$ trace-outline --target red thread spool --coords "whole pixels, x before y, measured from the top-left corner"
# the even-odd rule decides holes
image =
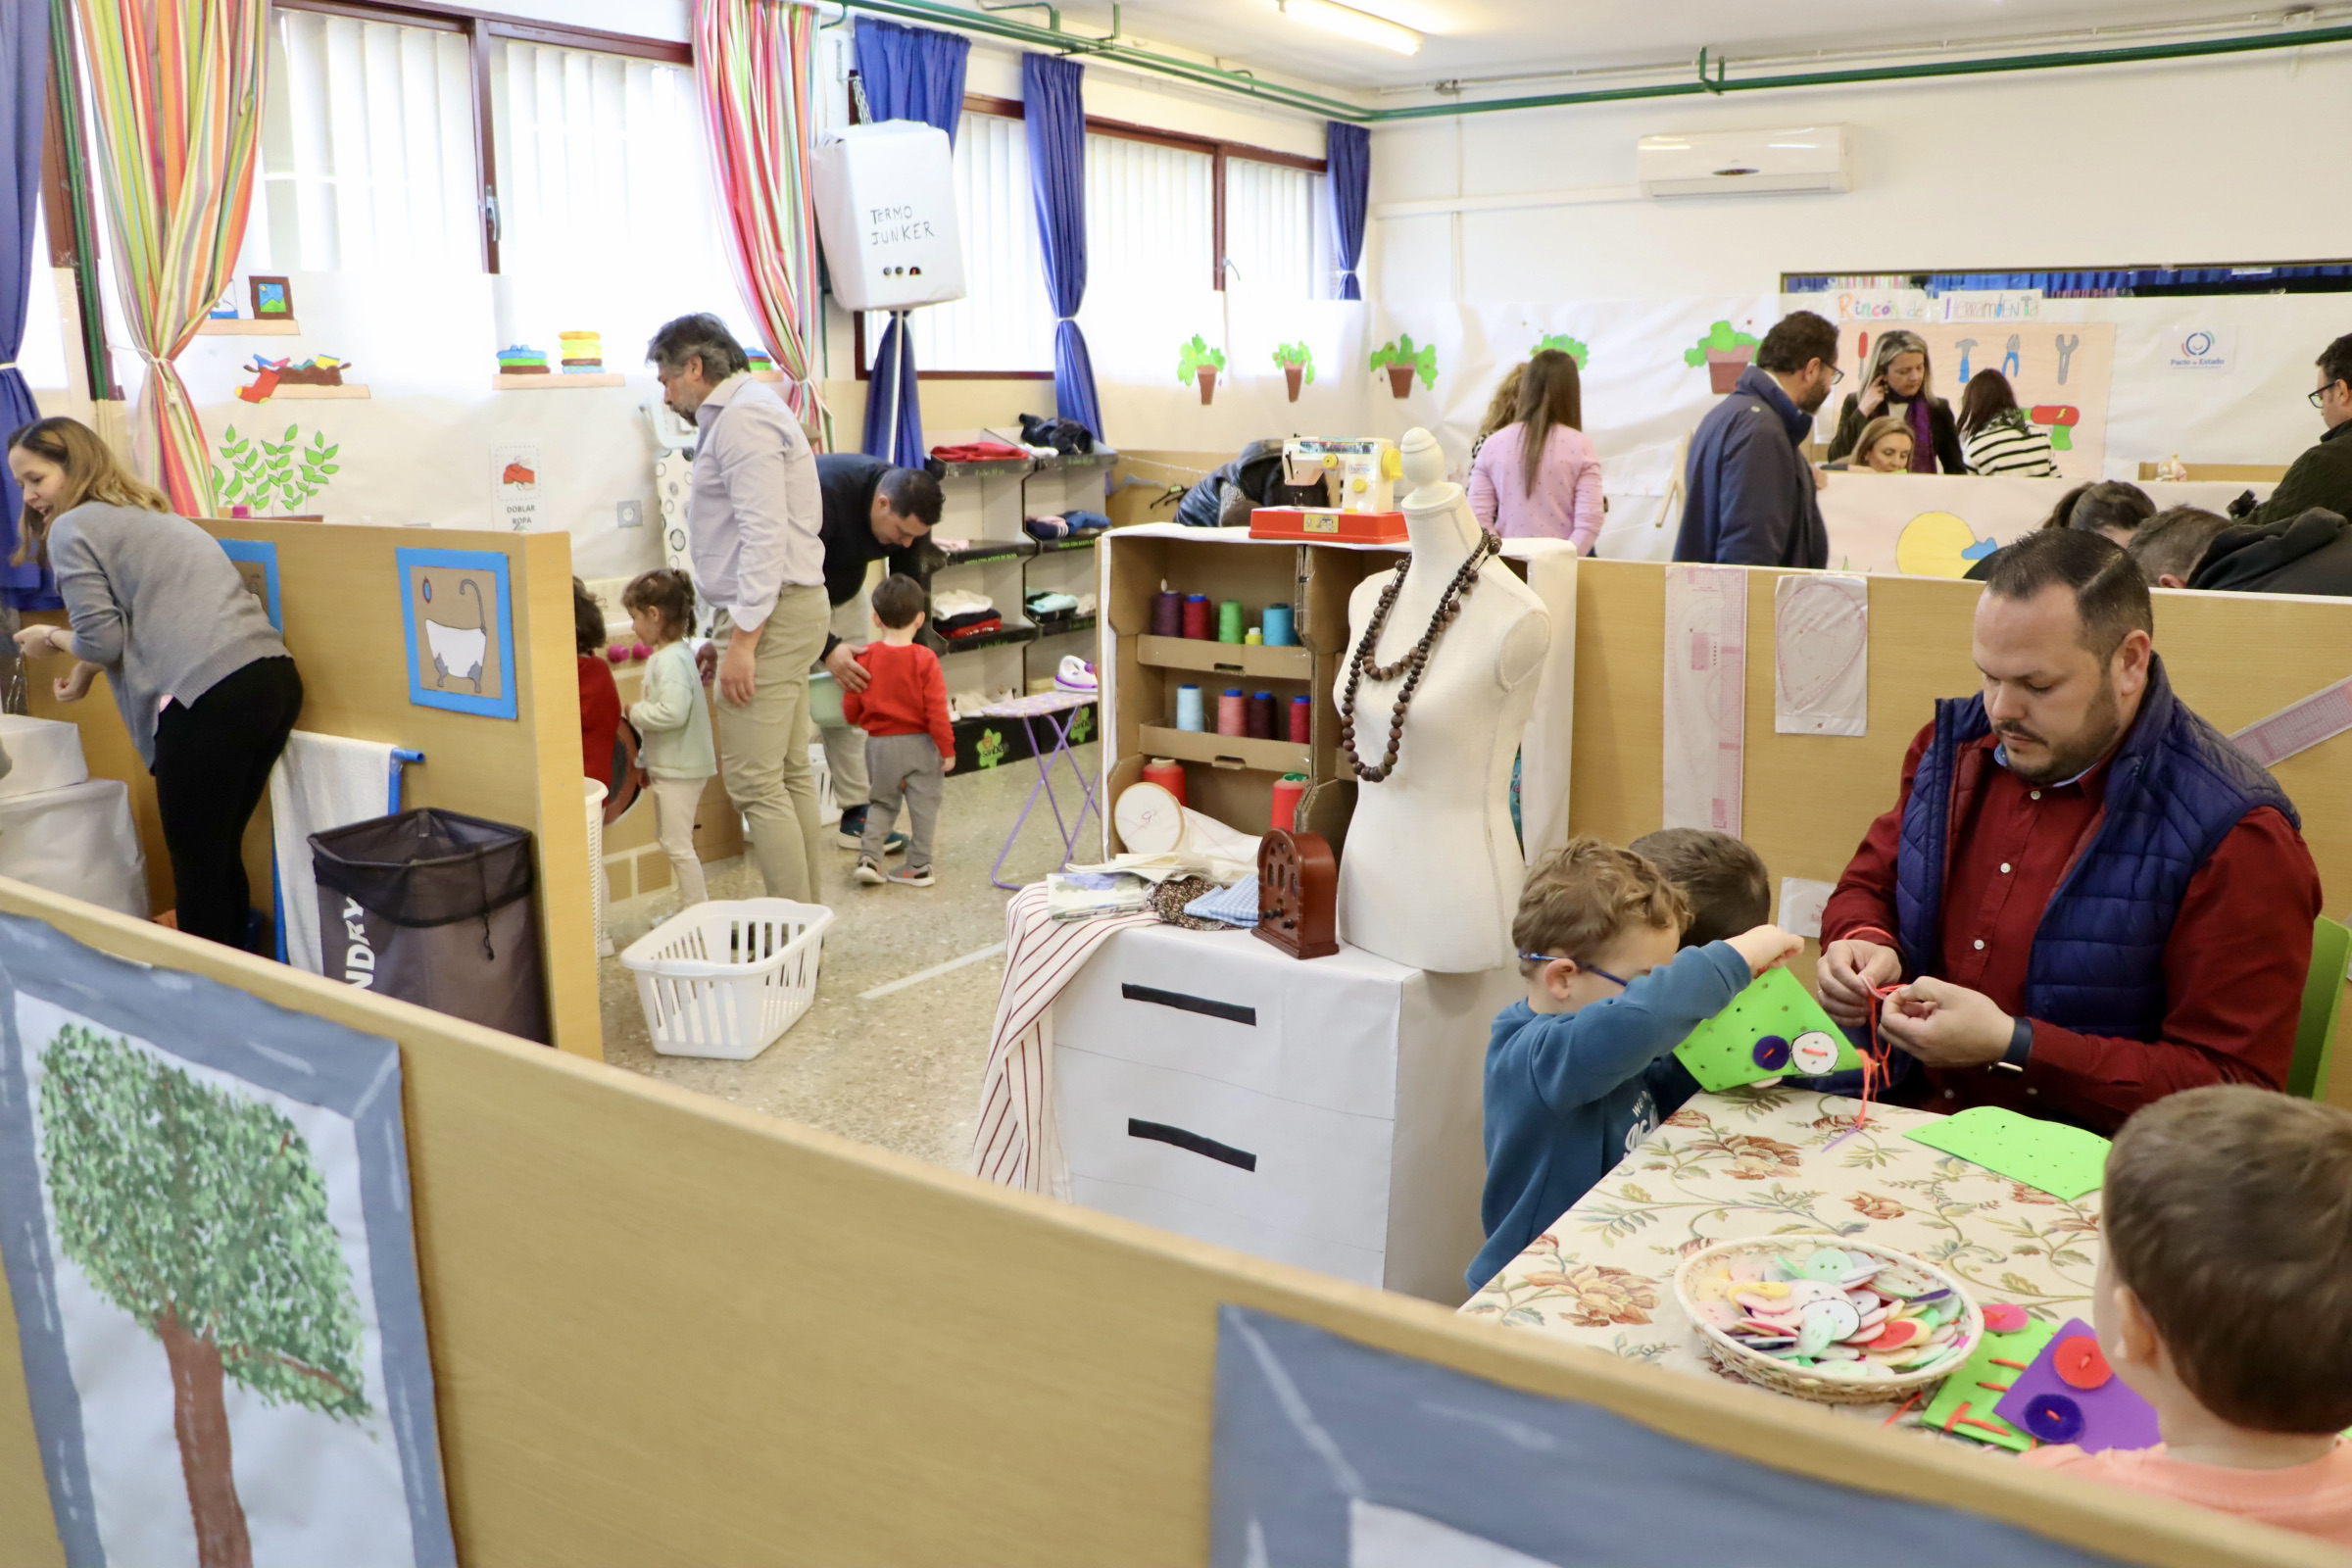
[[[1211,608],[1204,595],[1191,595],[1186,598],[1182,611],[1182,635],[1187,639],[1205,640],[1211,637],[1210,614]]]
[[[1270,740],[1275,738],[1275,700],[1271,693],[1261,692],[1253,695],[1250,700],[1247,720],[1247,734],[1249,738]]]
[[[1311,698],[1302,695],[1294,697],[1290,705],[1288,737],[1291,742],[1298,744],[1308,744],[1311,737]]]
[[[1294,833],[1296,812],[1306,786],[1304,775],[1283,775],[1272,787],[1270,821],[1270,830]]]
[[[1142,774],[1143,781],[1158,785],[1168,791],[1182,807],[1188,805],[1185,770],[1180,762],[1166,759],[1154,759],[1147,761]]]

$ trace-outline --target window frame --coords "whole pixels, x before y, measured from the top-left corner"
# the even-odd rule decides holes
[[[1227,267],[1227,171],[1229,159],[1264,163],[1328,176],[1328,161],[1242,142],[1164,129],[1088,114],[1084,125],[1085,133],[1144,142],[1210,156],[1211,160],[1211,220],[1212,290],[1224,292]],[[1052,380],[1054,372],[1034,370],[930,370],[917,368],[917,380]],[[1025,105],[1019,100],[966,92],[961,111],[1025,121]],[[858,381],[870,380],[863,312],[853,310],[853,362]],[[335,3],[331,0],[277,0],[281,3]]]

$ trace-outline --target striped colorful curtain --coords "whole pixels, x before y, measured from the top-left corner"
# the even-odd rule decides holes
[[[135,427],[138,458],[183,514],[206,515],[215,510],[209,455],[202,426],[172,363],[230,282],[251,201],[267,57],[269,0],[77,0],[115,267],[132,342],[148,366]]]
[[[780,0],[696,0],[694,23],[695,64],[709,128],[710,154],[719,206],[745,302],[758,321],[774,364],[787,379],[782,392],[819,451],[830,450],[830,419],[811,383],[808,334],[817,309],[814,221],[808,187],[813,124],[810,69],[817,16],[812,8]]]

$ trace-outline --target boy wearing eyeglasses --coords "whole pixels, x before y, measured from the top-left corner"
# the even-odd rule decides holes
[[[1634,852],[1580,836],[1530,870],[1512,933],[1529,994],[1496,1016],[1485,1071],[1485,1143],[1488,1170],[1481,1214],[1488,1239],[1465,1276],[1475,1293],[1575,1202],[1697,1088],[1672,1051],[1699,1024],[1722,1010],[1753,978],[1801,951],[1801,939],[1769,924],[1677,953],[1691,915],[1689,901],[1653,863]]]

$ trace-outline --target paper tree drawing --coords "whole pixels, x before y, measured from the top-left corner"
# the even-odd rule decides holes
[[[1586,343],[1567,334],[1543,334],[1530,353],[1531,359],[1536,352],[1554,351],[1565,353],[1575,360],[1581,371],[1589,365],[1590,349]]]
[[[1198,383],[1201,404],[1207,405],[1211,403],[1217,377],[1227,363],[1222,351],[1207,344],[1202,335],[1196,333],[1188,343],[1181,345],[1176,378],[1179,383]]]
[[[293,1405],[355,1424],[370,1414],[361,1360],[362,1326],[351,1270],[327,1211],[326,1181],[292,1121],[264,1102],[208,1084],[115,1036],[67,1024],[44,1047],[38,1107],[60,1248],[99,1295],[126,1313],[165,1348],[172,1384],[173,1430],[202,1568],[249,1568],[252,1552],[233,1466],[224,1383],[232,1379],[270,1404]]]
[[[1707,334],[1683,353],[1686,364],[1693,368],[1703,365],[1708,368],[1712,391],[1719,395],[1734,391],[1740,375],[1749,364],[1758,341],[1753,335],[1734,329],[1728,320],[1720,319],[1713,323]]]
[[[305,446],[298,424],[290,424],[276,443],[264,436],[240,436],[233,426],[224,427],[219,451],[228,467],[213,466],[214,486],[220,503],[264,512],[279,508],[288,514],[326,489],[338,471],[339,444],[329,444],[322,431],[315,431]]]
[[[1310,346],[1303,341],[1278,344],[1272,355],[1273,363],[1284,372],[1288,401],[1297,402],[1303,384],[1311,384],[1316,374]]]
[[[1417,374],[1425,387],[1434,387],[1438,371],[1435,345],[1423,345],[1416,348],[1408,332],[1401,334],[1371,353],[1369,364],[1370,372],[1376,374],[1386,371],[1394,398],[1402,399],[1408,396],[1413,378]]]

